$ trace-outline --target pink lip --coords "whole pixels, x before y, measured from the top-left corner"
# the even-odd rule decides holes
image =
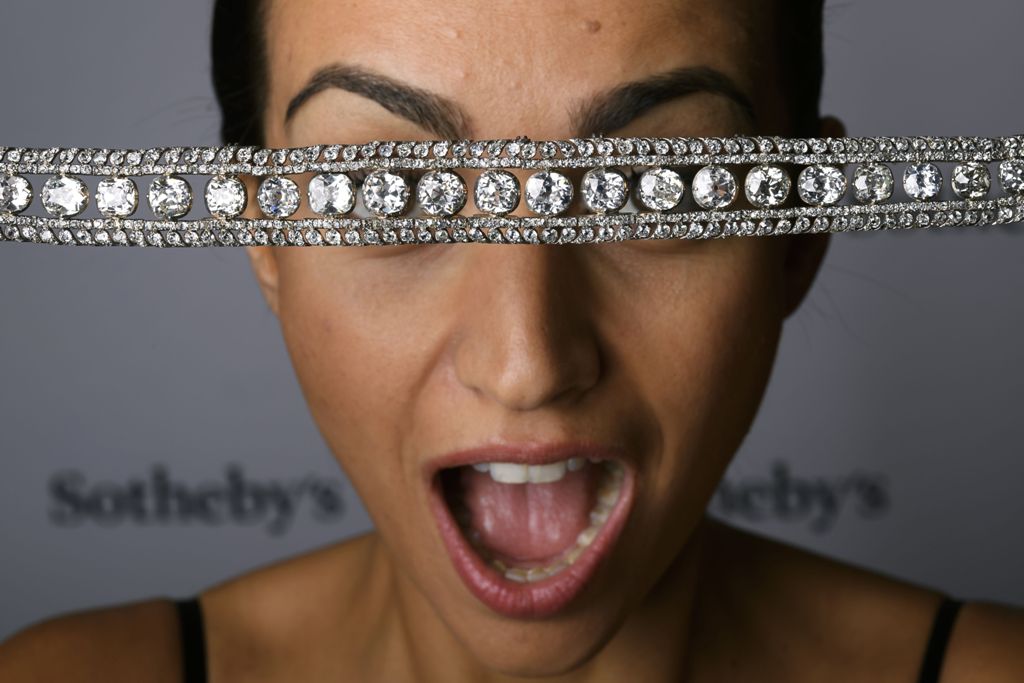
[[[514,618],[542,618],[554,615],[569,605],[583,590],[614,546],[626,522],[633,502],[635,477],[633,470],[616,451],[581,444],[532,444],[525,446],[495,446],[452,453],[432,461],[425,468],[428,479],[430,504],[442,538],[456,571],[472,594],[495,612]],[[441,491],[440,478],[434,476],[440,469],[482,462],[496,461],[541,464],[565,459],[571,457],[583,457],[616,460],[624,465],[625,472],[620,496],[597,536],[572,565],[555,575],[536,582],[520,583],[506,578],[482,559],[469,545],[451,514]]]

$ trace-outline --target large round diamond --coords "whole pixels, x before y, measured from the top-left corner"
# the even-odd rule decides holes
[[[474,200],[478,209],[486,213],[497,215],[507,214],[515,209],[519,202],[519,188],[517,179],[512,173],[502,170],[486,170],[477,179],[474,190]]]
[[[942,177],[940,169],[933,163],[922,163],[909,165],[905,171],[903,181],[906,194],[916,200],[927,200],[938,196],[942,187]]]
[[[353,181],[344,173],[323,173],[312,178],[308,187],[308,196],[311,209],[317,214],[330,216],[346,214],[353,210],[356,202],[356,192]]]
[[[445,170],[430,171],[420,179],[417,185],[417,200],[425,212],[433,216],[440,216],[445,217],[454,215],[463,209],[468,197],[468,192],[465,182],[457,173]]]
[[[408,183],[402,176],[385,170],[378,170],[371,173],[365,180],[361,189],[364,206],[375,215],[383,217],[400,215],[406,209],[411,193]]]
[[[297,184],[292,180],[278,176],[267,177],[261,184],[257,194],[257,201],[264,214],[271,218],[282,219],[289,217],[297,211],[300,203],[300,194]]]
[[[734,175],[727,169],[721,166],[713,165],[701,168],[694,177],[692,191],[697,204],[706,209],[718,209],[725,208],[733,202],[737,195],[738,187]]]
[[[746,177],[745,186],[745,193],[748,200],[755,206],[761,208],[769,208],[778,206],[785,202],[791,189],[791,181],[787,173],[782,168],[774,166],[759,166],[751,170]]]
[[[892,197],[894,188],[894,179],[891,169],[886,165],[873,163],[859,166],[855,172],[853,183],[855,196],[858,201],[865,204],[874,204],[886,201]]]
[[[559,214],[568,209],[572,202],[573,196],[573,185],[567,176],[556,171],[540,171],[530,176],[525,185],[525,196],[528,207],[536,213],[549,216]]]
[[[41,190],[41,199],[46,211],[55,216],[63,218],[75,216],[81,213],[88,204],[89,194],[85,184],[79,179],[71,176],[59,175],[49,178]]]
[[[1005,161],[1000,164],[999,173],[1000,181],[1003,188],[1007,193],[1017,195],[1024,194],[1024,161],[1016,160]]]
[[[148,194],[148,199],[152,212],[162,219],[174,219],[186,215],[191,208],[192,200],[192,193],[191,188],[187,181],[179,176],[171,175],[158,177],[150,186]]]
[[[582,186],[584,201],[590,210],[599,213],[618,211],[626,204],[628,197],[628,184],[624,174],[614,169],[602,168],[596,168],[588,171],[583,177]]]
[[[682,200],[685,189],[685,185],[681,175],[672,169],[662,168],[652,168],[643,173],[638,184],[637,194],[642,204],[651,210],[660,211],[668,211],[674,209]]]
[[[109,218],[125,218],[130,216],[137,210],[139,197],[138,188],[131,178],[114,176],[101,180],[97,186],[96,199],[97,208],[102,215]]]
[[[247,201],[245,185],[238,178],[226,176],[217,176],[210,179],[205,188],[205,201],[210,214],[218,218],[227,219],[235,218],[244,211]]]
[[[31,203],[33,194],[31,185],[27,179],[19,175],[9,175],[0,178],[0,210],[12,213],[18,213],[25,210]]]
[[[847,187],[847,182],[842,170],[832,166],[815,165],[805,168],[800,174],[797,181],[799,195],[802,201],[813,206],[829,205],[837,203],[845,194]]]
[[[952,188],[957,196],[964,199],[981,199],[987,195],[991,186],[991,175],[986,165],[975,162],[968,162],[955,167],[952,177]]]

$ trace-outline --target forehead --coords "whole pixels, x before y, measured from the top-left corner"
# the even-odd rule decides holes
[[[444,96],[463,106],[474,123],[477,137],[511,136],[528,129],[535,136],[556,135],[567,116],[567,106],[615,85],[683,66],[710,66],[729,76],[761,110],[765,82],[773,79],[772,2],[761,0],[508,0],[493,2],[468,0],[267,0],[268,120],[282,121],[289,101],[320,68],[337,63],[360,66]],[[552,121],[550,131],[538,130],[538,122]]]

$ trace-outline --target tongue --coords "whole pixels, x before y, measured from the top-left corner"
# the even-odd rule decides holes
[[[561,481],[546,483],[506,484],[495,482],[488,473],[481,473],[470,467],[461,467],[462,499],[471,516],[471,527],[480,534],[481,543],[489,550],[509,560],[529,561],[550,559],[572,546],[580,532],[590,524],[589,515],[595,500],[596,468],[588,462],[582,469],[567,472]]]

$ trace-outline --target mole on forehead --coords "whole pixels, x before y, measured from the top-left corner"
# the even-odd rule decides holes
[[[449,45],[458,41],[492,42],[496,26],[501,26],[501,33],[513,39],[507,44],[514,47],[519,39],[538,37],[543,40],[555,36],[598,37],[602,40],[626,40],[640,44],[677,35],[689,42],[701,42],[702,37],[723,36],[739,25],[748,23],[750,11],[733,11],[735,3],[706,0],[672,0],[665,2],[644,2],[622,3],[617,0],[536,4],[533,0],[527,2],[479,3],[445,3],[443,12],[439,12],[434,1],[401,0],[341,3],[331,0],[307,0],[298,11],[295,5],[277,0],[263,0],[270,4],[266,23],[274,29],[267,34],[270,40],[291,51],[316,46],[330,38],[345,37],[345,42],[335,41],[342,48],[346,43],[364,45],[371,40],[383,49],[406,49],[412,41],[426,37],[430,46]]]

